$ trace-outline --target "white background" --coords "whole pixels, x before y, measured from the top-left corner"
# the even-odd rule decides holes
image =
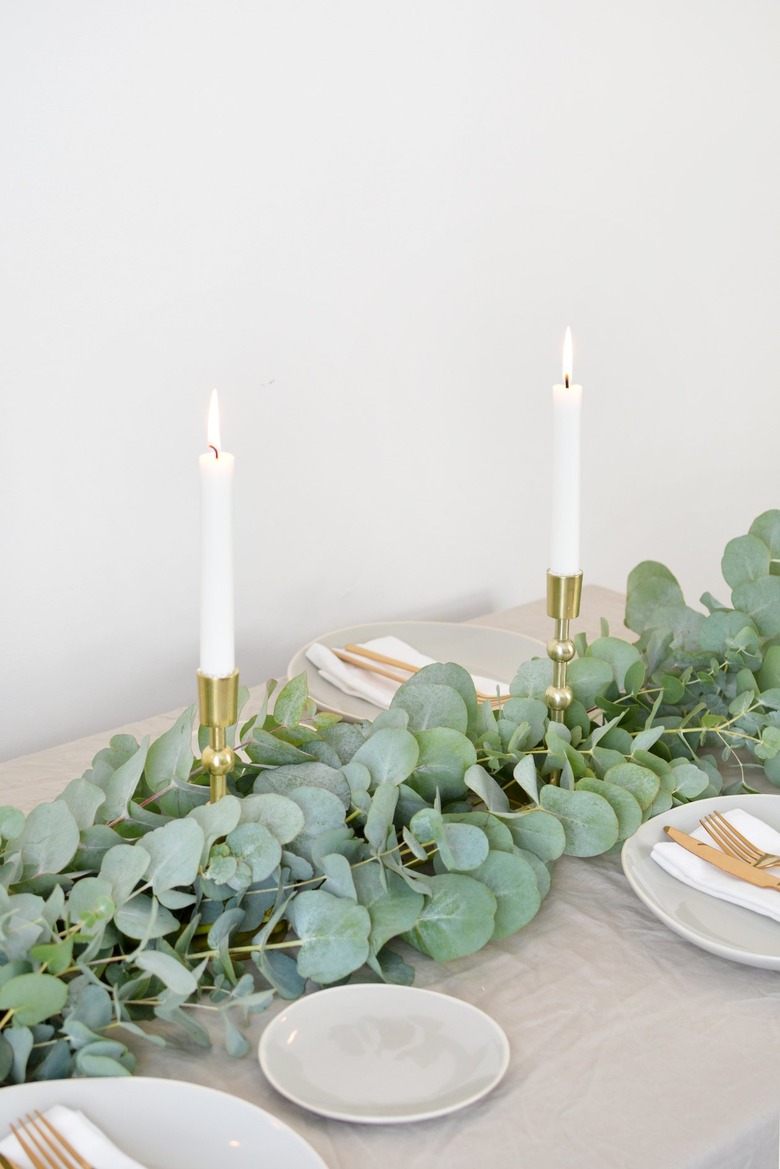
[[[0,385],[2,393],[0,635],[2,648],[0,756],[11,756],[192,701],[198,654],[198,468],[211,386],[221,391],[223,444],[236,455],[237,659],[247,684],[283,671],[293,651],[318,632],[362,620],[408,617],[456,619],[541,596],[548,559],[550,403],[566,323],[575,333],[575,379],[584,385],[583,567],[587,580],[623,590],[628,570],[645,557],[667,562],[694,603],[705,588],[729,598],[718,568],[723,545],[780,500],[778,489],[780,7],[775,0],[386,0],[71,0],[0,0]]]

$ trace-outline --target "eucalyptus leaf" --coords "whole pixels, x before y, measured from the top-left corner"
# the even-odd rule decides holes
[[[399,708],[405,710],[409,717],[409,730],[418,731],[439,727],[447,727],[465,734],[468,728],[469,720],[467,707],[458,691],[451,686],[437,683],[413,682],[409,681],[401,685],[392,698],[391,709]]]
[[[593,642],[588,649],[588,657],[597,659],[606,663],[611,669],[612,675],[620,689],[624,689],[626,672],[633,666],[641,662],[641,655],[636,647],[618,638],[612,637],[601,637]]]
[[[64,1007],[68,996],[67,983],[48,973],[24,973],[11,978],[0,987],[0,1011],[11,1011],[17,1026],[30,1027],[54,1015]]]
[[[430,878],[431,893],[413,928],[403,934],[404,939],[417,949],[439,962],[443,962],[466,956],[482,948],[492,936],[498,903],[494,894],[481,882],[467,875],[455,873],[446,873]]]
[[[547,687],[552,684],[553,670],[552,661],[547,658],[537,658],[524,663],[520,666],[510,685],[510,692],[513,697],[532,699],[538,701],[543,701]]]
[[[368,910],[371,924],[370,937],[370,953],[376,956],[390,939],[410,930],[415,924],[424,905],[424,898],[422,894],[410,888],[399,875],[389,870],[382,875],[379,861],[354,868],[354,884],[359,902]]]
[[[357,750],[351,761],[352,765],[359,763],[368,768],[373,785],[385,783],[398,784],[408,779],[417,764],[419,756],[419,746],[413,734],[406,730],[394,728],[385,728],[378,731],[364,742]]]
[[[518,814],[505,821],[514,841],[519,847],[532,852],[545,862],[555,861],[563,854],[566,844],[566,836],[563,825],[556,815],[540,809]]]
[[[304,890],[290,903],[289,920],[302,944],[298,954],[297,966],[300,976],[322,984],[334,983],[360,967],[368,958],[371,921],[367,908],[349,900],[338,898],[323,890]]]
[[[414,770],[408,779],[408,784],[428,801],[432,801],[438,792],[443,801],[455,799],[466,793],[465,774],[476,763],[477,753],[474,746],[467,737],[458,731],[445,727],[416,732],[415,737],[420,751]]]
[[[643,818],[643,809],[636,797],[626,788],[610,782],[592,777],[584,777],[577,782],[576,789],[592,792],[600,796],[610,804],[617,818],[618,824],[618,840],[625,840],[640,828]]]
[[[298,725],[303,717],[308,699],[308,692],[306,674],[302,672],[288,681],[275,699],[273,710],[274,717],[279,723],[289,727],[294,727]]]
[[[587,791],[566,791],[547,784],[541,791],[541,807],[559,817],[566,838],[565,851],[570,856],[593,856],[605,851],[617,841],[619,836],[619,826],[617,816],[608,801],[601,796]]]
[[[469,874],[489,887],[497,902],[492,938],[497,939],[509,936],[525,926],[537,913],[541,904],[541,897],[537,880],[533,867],[521,856],[513,853],[490,851],[484,862]]]
[[[755,519],[749,528],[749,534],[758,538],[769,548],[771,559],[776,560],[780,559],[780,510],[774,509],[764,512]]]
[[[76,820],[66,803],[58,800],[53,803],[39,805],[30,812],[19,835],[7,845],[7,855],[19,852],[23,860],[25,878],[29,880],[42,874],[60,873],[74,857],[79,843],[79,828]]]
[[[660,788],[660,779],[653,771],[634,763],[625,762],[609,768],[604,777],[606,781],[624,788],[631,792],[644,811],[648,808],[656,797]]]
[[[198,988],[198,983],[192,972],[179,961],[167,954],[147,949],[136,957],[136,963],[138,967],[160,979],[165,985],[178,994],[194,994]]]
[[[193,765],[192,742],[192,733],[196,707],[191,706],[181,713],[169,730],[151,744],[147,753],[144,767],[146,783],[153,791],[163,788],[173,781],[186,782]]]
[[[762,578],[745,582],[735,587],[732,594],[735,609],[744,611],[751,617],[759,633],[764,637],[775,637],[780,635],[780,576],[767,576]]]

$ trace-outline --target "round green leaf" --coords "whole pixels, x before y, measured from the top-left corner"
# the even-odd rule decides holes
[[[380,872],[380,862],[357,866],[352,872],[359,902],[368,909],[371,921],[370,946],[372,955],[377,955],[388,940],[409,930],[414,926],[424,905],[424,898],[420,893],[412,890],[400,876],[387,870]]]
[[[350,807],[350,792],[349,785],[341,770],[319,762],[305,762],[300,764],[271,768],[260,773],[255,780],[253,789],[256,794],[275,793],[293,798],[293,792],[300,788],[320,788],[337,796],[345,809]]]
[[[458,691],[447,685],[422,683],[405,683],[398,690],[391,701],[391,709],[400,708],[407,711],[409,718],[409,730],[419,731],[440,727],[448,727],[465,734],[468,728],[468,713],[466,705]]]
[[[642,823],[643,811],[638,801],[629,790],[610,782],[592,777],[583,777],[576,785],[577,790],[589,791],[601,796],[610,804],[618,819],[619,835],[618,840],[626,839],[639,829]]]
[[[552,661],[547,658],[538,658],[521,664],[515,676],[510,685],[510,692],[513,697],[533,699],[539,701],[543,700],[547,687],[552,684],[553,670]]]
[[[780,509],[771,509],[758,516],[750,526],[749,533],[758,538],[768,547],[772,559],[780,559]]]
[[[625,762],[609,768],[604,777],[606,781],[624,788],[631,792],[644,811],[650,807],[657,795],[661,786],[660,778],[651,770],[634,763]]]
[[[288,797],[274,793],[250,795],[240,801],[240,815],[241,823],[257,822],[262,823],[275,838],[283,845],[295,839],[304,826],[304,816],[298,804]]]
[[[150,862],[145,875],[155,892],[176,887],[191,885],[197,876],[205,839],[203,831],[199,824],[191,817],[180,820],[173,820],[165,825],[146,834],[143,838],[143,849],[150,855]]]
[[[23,859],[25,878],[32,878],[42,874],[53,874],[61,872],[72,859],[79,845],[79,827],[71,811],[63,801],[57,799],[54,803],[38,805],[29,813],[19,836],[9,843],[6,852],[7,857],[19,851]]]
[[[566,838],[565,852],[569,855],[580,856],[591,856],[603,853],[617,841],[619,834],[618,819],[610,804],[601,796],[587,791],[568,790],[547,784],[540,793],[541,804],[544,809],[553,813],[560,819]]]
[[[145,873],[150,861],[150,856],[141,843],[135,845],[117,844],[106,852],[100,865],[99,876],[110,886],[110,895],[116,905],[121,905],[128,899]]]
[[[639,633],[653,626],[659,609],[675,608],[684,604],[684,596],[678,582],[668,568],[658,562],[652,561],[644,561],[634,568],[628,578],[625,624],[631,629]]]
[[[302,944],[298,953],[298,972],[302,978],[309,978],[321,984],[333,983],[345,977],[364,964],[369,954],[370,915],[366,908],[349,900],[337,898],[323,890],[304,890],[295,897],[288,909],[289,921]]]
[[[407,783],[429,802],[433,802],[437,790],[443,803],[456,799],[465,794],[464,776],[468,768],[476,763],[476,749],[466,736],[450,728],[441,727],[418,732],[414,735],[419,747],[419,756],[415,768]]]
[[[610,666],[614,678],[620,690],[625,689],[625,682],[626,672],[632,667],[641,662],[641,655],[635,646],[623,640],[613,637],[601,637],[594,641],[588,648],[586,658],[594,658],[605,662]]]
[[[473,953],[482,948],[492,936],[497,905],[496,897],[483,883],[463,874],[446,873],[429,878],[431,893],[414,927],[403,935],[404,939],[417,949],[438,961],[445,962]]]
[[[44,973],[24,973],[11,978],[0,987],[0,1010],[5,1011],[12,1010],[17,1025],[31,1027],[59,1013],[65,1005],[68,995],[67,984],[55,976]]]
[[[543,740],[549,712],[547,705],[539,699],[533,698],[512,697],[501,705],[503,718],[512,722],[517,725],[526,724],[528,728],[524,737],[518,746],[518,750],[528,750]]]
[[[703,794],[708,787],[710,782],[708,774],[701,768],[692,763],[682,762],[672,768],[672,776],[675,782],[675,792],[680,796],[686,799],[694,799]]]
[[[466,823],[476,825],[486,835],[490,850],[512,852],[514,847],[512,835],[508,828],[498,817],[487,812],[478,811],[462,812],[448,813],[443,816],[444,823]]]
[[[98,877],[83,877],[75,884],[68,900],[68,910],[71,923],[79,922],[83,933],[88,935],[105,926],[106,922],[113,917],[116,907],[112,898],[112,886],[108,881]]]
[[[557,816],[541,810],[533,810],[528,812],[518,814],[505,821],[517,846],[533,853],[545,862],[554,861],[563,854],[566,842],[565,832],[561,823]]]
[[[368,768],[373,785],[384,783],[399,784],[409,777],[417,764],[419,755],[419,747],[414,735],[407,730],[396,728],[384,728],[374,733],[358,748],[351,762],[352,766],[359,763]]]
[[[443,825],[443,833],[448,849],[447,868],[456,871],[472,871],[483,863],[487,857],[489,850],[488,838],[484,832],[474,824],[445,821]]]
[[[780,576],[768,576],[760,579],[746,582],[739,585],[733,590],[732,597],[734,608],[746,612],[752,619],[762,637],[774,637],[780,634]]]
[[[252,883],[262,881],[272,873],[281,860],[281,845],[262,823],[247,822],[239,824],[226,838],[226,842],[233,856],[250,866]]]
[[[469,875],[485,884],[495,896],[497,905],[492,936],[493,940],[509,936],[525,926],[537,913],[541,904],[541,896],[534,868],[522,857],[513,853],[491,851],[483,863]]]
[[[744,535],[731,540],[726,546],[721,564],[723,576],[732,589],[748,581],[754,581],[769,575],[770,553],[766,543],[755,535]]]
[[[597,697],[602,694],[607,687],[614,679],[613,668],[609,663],[596,657],[587,656],[583,658],[575,658],[569,665],[567,672],[567,682],[571,688],[575,699],[588,709],[595,705]]]
[[[457,691],[462,698],[468,714],[469,728],[473,728],[476,724],[478,709],[478,703],[473,679],[465,668],[455,663],[433,663],[424,667],[410,677],[406,685],[410,686],[435,683],[448,686]]]

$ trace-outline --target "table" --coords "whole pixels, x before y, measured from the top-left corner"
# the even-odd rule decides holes
[[[513,1055],[506,1078],[485,1100],[448,1117],[400,1126],[352,1125],[317,1117],[283,1099],[267,1084],[253,1055],[234,1061],[218,1045],[205,1052],[174,1036],[164,1050],[134,1040],[139,1074],[186,1080],[226,1090],[266,1108],[305,1137],[333,1169],[447,1164],[448,1169],[468,1169],[485,1161],[499,1169],[777,1169],[780,1102],[780,989],[777,973],[738,965],[705,953],[664,928],[633,895],[616,857],[588,859],[562,858],[555,867],[552,888],[536,918],[518,934],[443,967],[415,953],[416,985],[459,997],[491,1013],[509,1035]],[[0,800],[26,808],[55,795],[108,742],[108,732],[0,765]],[[579,628],[596,637],[601,615],[609,620],[611,632],[621,635],[622,598],[616,593],[586,585]],[[550,630],[543,601],[473,619],[546,639]],[[158,735],[175,719],[175,712],[121,730]],[[253,1044],[281,1003],[253,1020],[250,1036]]]

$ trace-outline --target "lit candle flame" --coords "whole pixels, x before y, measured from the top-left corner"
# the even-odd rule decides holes
[[[219,453],[221,446],[219,409],[217,392],[216,388],[212,390],[209,407],[207,429],[207,446],[214,451],[215,457],[219,458]]]
[[[572,369],[572,340],[571,329],[567,325],[563,348],[563,380],[566,387],[570,385],[573,376]]]

